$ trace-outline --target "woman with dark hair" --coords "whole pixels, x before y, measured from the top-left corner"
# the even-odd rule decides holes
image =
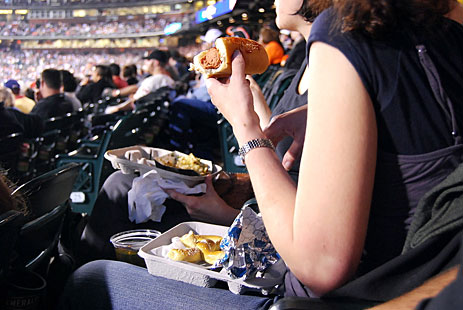
[[[244,60],[240,52],[234,55],[232,75],[228,81],[208,79],[208,88],[213,102],[232,125],[248,169],[264,223],[272,243],[288,267],[285,279],[285,296],[321,296],[336,289],[355,277],[400,255],[408,227],[418,202],[423,195],[446,178],[462,162],[463,148],[459,125],[463,120],[463,106],[456,104],[463,95],[463,27],[463,7],[455,0],[446,2],[410,0],[396,1],[353,0],[327,1],[304,2],[302,10],[309,19],[316,15],[309,38],[308,105],[280,116],[263,132],[254,109],[250,86],[244,76]],[[96,262],[79,269],[69,283],[68,289],[76,297],[66,299],[70,308],[85,308],[84,301],[104,307],[110,299],[114,309],[124,304],[137,305],[141,308],[216,308],[218,303],[224,308],[256,309],[271,301],[263,296],[234,295],[221,289],[199,287],[148,275],[145,271],[119,263]],[[282,166],[267,137],[276,137],[276,128],[279,135],[292,135],[295,141],[284,158]],[[291,166],[298,154],[302,154],[298,187],[294,184],[284,169]],[[297,10],[302,1],[294,0],[283,4]],[[90,286],[93,296],[82,295]],[[100,273],[100,280],[91,276]],[[277,13],[281,3],[276,1]]]
[[[87,79],[81,87],[77,94],[77,98],[83,103],[96,103],[102,96],[104,90],[108,88],[111,89],[115,89],[117,88],[112,79],[112,75],[110,70],[108,66],[102,65],[97,65],[93,67],[90,79]]]
[[[135,85],[138,83],[137,74],[137,68],[136,64],[128,64],[130,65],[125,65],[122,69],[122,73],[123,79],[127,81],[128,85]]]

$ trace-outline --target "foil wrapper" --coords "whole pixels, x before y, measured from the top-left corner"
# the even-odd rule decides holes
[[[223,267],[232,278],[245,280],[258,277],[262,277],[266,269],[278,261],[280,257],[271,243],[265,228],[260,214],[256,214],[250,207],[244,207],[228,230],[227,236],[223,238],[220,247],[225,253],[224,257],[215,263],[214,267]]]

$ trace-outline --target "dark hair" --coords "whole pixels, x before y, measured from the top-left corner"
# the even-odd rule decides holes
[[[113,76],[119,76],[121,70],[119,65],[115,63],[113,63],[109,65],[109,68]]]
[[[136,75],[136,65],[125,65],[122,70],[122,75],[125,79],[126,78]]]
[[[18,194],[12,195],[13,189],[13,183],[2,173],[0,173],[0,214],[1,214],[10,210],[15,210],[20,211],[26,214],[27,213],[26,204],[22,195]]]
[[[30,99],[34,101],[35,101],[35,93],[33,89],[31,88],[27,88],[24,93],[25,96]]]
[[[50,88],[55,90],[59,90],[62,84],[61,75],[60,71],[55,69],[46,69],[42,72],[41,76],[41,80]]]
[[[97,73],[101,78],[103,80],[107,82],[112,87],[116,88],[113,82],[112,77],[111,70],[110,72],[109,66],[103,65],[95,65],[95,69]]]
[[[76,90],[77,86],[77,82],[75,78],[72,73],[67,70],[60,70],[61,73],[63,88],[65,92],[73,92]]]
[[[318,15],[326,8],[332,5],[330,0],[316,1],[316,3],[312,3],[315,1],[312,1],[304,0],[301,6],[297,12],[295,12],[295,15],[299,15],[303,17],[307,22],[313,22]]]
[[[398,1],[382,0],[352,0],[346,1],[318,0],[305,0],[297,13],[303,15],[308,21],[311,15],[316,16],[329,7],[333,6],[338,15],[338,24],[343,32],[352,31],[360,31],[374,37],[382,36],[386,32],[396,31],[403,28],[416,28],[427,30],[437,26],[441,17],[450,11],[450,6],[449,1],[443,0],[402,0]]]

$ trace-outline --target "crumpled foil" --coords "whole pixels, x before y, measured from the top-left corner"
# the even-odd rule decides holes
[[[216,262],[214,267],[222,267],[226,269],[228,273],[232,278],[245,280],[257,277],[262,277],[266,269],[278,261],[280,257],[271,243],[265,228],[260,214],[256,214],[250,207],[244,207],[235,219],[233,223],[230,227],[227,234],[223,239],[220,246],[225,253],[224,257]]]

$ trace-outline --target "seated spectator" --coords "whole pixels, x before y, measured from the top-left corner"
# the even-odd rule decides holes
[[[14,97],[10,90],[6,87],[0,86],[0,136],[3,137],[15,133],[23,133],[26,138],[33,138],[40,135],[43,129],[43,121],[40,116],[32,114],[26,114],[14,108]]]
[[[187,64],[186,63],[186,59],[175,49],[171,49],[169,52],[169,64],[174,70],[177,77],[178,77],[177,80],[184,81],[188,79],[188,77],[191,73],[188,68],[189,68]]]
[[[114,251],[109,239],[112,234],[126,230],[142,228],[149,228],[163,231],[182,221],[197,220],[227,225],[231,223],[244,202],[251,197],[251,184],[248,176],[240,176],[230,193],[224,193],[220,181],[213,185],[210,179],[206,181],[207,186],[206,195],[199,197],[187,196],[170,191],[171,198],[165,202],[167,208],[161,222],[148,221],[140,224],[135,224],[129,220],[128,211],[128,193],[132,186],[134,175],[125,175],[118,171],[112,174],[104,183],[96,201],[92,214],[89,218],[81,239],[80,258],[85,261],[104,258],[114,258]],[[301,64],[298,72],[281,99],[275,111],[270,110],[260,89],[256,82],[251,80],[254,107],[261,121],[262,128],[266,127],[270,122],[271,117],[282,114],[307,103],[307,91],[305,75],[307,68],[307,62],[305,59]],[[212,128],[212,124],[206,126],[217,114],[211,102],[202,102],[198,100],[187,100],[181,99],[172,103],[172,114],[181,113],[185,114],[183,121],[187,123],[187,127],[195,127],[188,123],[196,121],[201,124],[207,130],[192,130],[191,135],[195,135],[208,130],[209,134],[217,132],[217,128]],[[290,26],[308,38],[312,24],[305,22],[301,15],[289,15],[286,19],[292,21]],[[281,159],[291,145],[292,139],[284,138],[275,148]],[[299,170],[299,160],[288,170],[288,174],[297,182]],[[203,157],[206,150],[203,145],[202,154],[194,153],[198,156]]]
[[[32,100],[25,96],[20,93],[20,85],[16,80],[10,79],[4,85],[12,91],[15,97],[15,102],[14,106],[22,112],[27,114],[28,113],[32,110],[36,103],[34,100]]]
[[[451,174],[462,162],[462,134],[459,128],[463,118],[458,100],[463,96],[463,90],[457,82],[463,80],[463,6],[454,0],[442,2],[414,1],[379,1],[348,0],[334,1],[276,2],[276,12],[300,6],[307,20],[319,13],[313,24],[308,43],[310,67],[307,80],[308,102],[307,107],[279,116],[265,131],[260,127],[259,118],[254,109],[251,90],[244,73],[244,57],[238,52],[232,63],[232,76],[227,82],[208,78],[208,87],[212,100],[231,124],[239,145],[248,146],[242,149],[269,238],[287,267],[284,284],[285,296],[321,297],[342,286],[364,272],[381,265],[400,255],[406,238],[407,225],[411,220],[421,197]],[[271,297],[259,295],[238,295],[216,288],[206,288],[151,275],[144,269],[123,262],[93,262],[79,269],[69,281],[62,304],[75,309],[86,309],[98,302],[99,309],[112,309],[129,304],[139,308],[159,309],[176,308],[186,305],[191,308],[216,309],[218,299],[222,308],[260,309],[272,302]],[[268,139],[281,137],[282,132],[294,137],[295,141],[281,164]],[[296,154],[302,154],[298,187],[290,180],[284,169]],[[160,298],[143,298],[153,292]],[[376,287],[374,281],[368,289]]]
[[[86,79],[82,82],[81,87],[77,94],[77,98],[83,103],[96,103],[102,96],[104,90],[109,88],[110,89],[116,89],[115,85],[112,78],[111,72],[108,66],[102,65],[95,65],[92,69],[91,77]]]
[[[76,91],[78,85],[76,80],[73,74],[67,70],[61,70],[62,84],[63,90],[66,100],[67,100],[72,103],[73,109],[75,111],[77,111],[82,108],[82,105],[80,101],[76,96],[75,90]]]
[[[284,49],[282,45],[279,40],[279,33],[275,30],[267,27],[263,27],[260,32],[259,38],[259,42],[263,45],[268,55],[270,64],[273,65],[280,64],[285,54]]]
[[[40,85],[38,94],[38,98],[41,98],[31,112],[31,114],[39,115],[44,120],[54,117],[62,116],[73,112],[73,104],[66,100],[65,95],[61,91],[61,74],[59,70],[53,69],[47,69],[42,72],[40,80]]]
[[[168,61],[168,56],[166,52],[159,50],[155,50],[143,58],[145,60],[143,69],[151,75],[147,77],[140,83],[140,85],[130,99],[116,106],[109,106],[105,113],[114,113],[118,111],[133,109],[135,101],[153,92],[162,87],[168,86],[174,88],[175,82],[170,76],[165,68]],[[124,90],[127,88],[133,89],[133,86],[130,86],[118,91],[117,95],[127,95]]]
[[[115,63],[113,63],[109,65],[110,72],[111,70],[112,78],[113,82],[118,89],[120,89],[128,86],[129,85],[127,81],[123,80],[120,76],[121,70],[119,65]]]
[[[124,80],[126,80],[127,84],[130,85],[136,85],[138,84],[137,71],[137,66],[134,64],[128,64],[130,65],[125,65],[122,70],[122,75]]]

